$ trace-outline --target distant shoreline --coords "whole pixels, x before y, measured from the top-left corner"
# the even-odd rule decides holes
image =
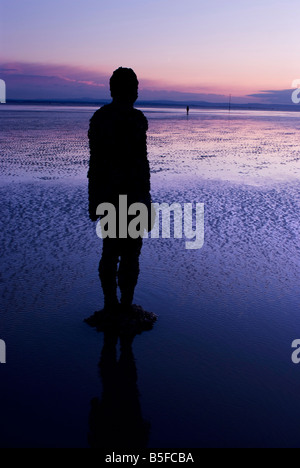
[[[229,104],[225,103],[214,103],[191,101],[181,102],[183,101],[141,101],[136,102],[136,107],[144,108],[145,107],[156,108],[163,107],[168,108],[185,109],[188,105],[192,111],[194,109],[221,110],[229,110]],[[58,106],[91,107],[99,107],[109,103],[109,100],[87,101],[82,100],[78,101],[66,100],[67,101],[59,100],[13,100],[9,99],[5,104],[0,104],[0,108],[6,105],[25,105]],[[251,103],[247,104],[237,104],[231,103],[231,110],[244,110],[263,111],[286,112],[300,112],[300,105],[282,105],[260,104],[255,104]]]

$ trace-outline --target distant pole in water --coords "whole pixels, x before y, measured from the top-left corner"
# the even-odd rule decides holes
[[[232,100],[232,96],[230,93],[229,98],[229,114],[231,111],[231,104]]]
[[[187,106],[186,111],[187,111],[187,115],[189,115],[190,108],[191,107]]]

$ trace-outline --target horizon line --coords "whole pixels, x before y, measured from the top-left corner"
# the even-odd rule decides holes
[[[11,104],[30,105],[30,104],[65,105],[78,105],[95,107],[94,106],[109,104],[113,100],[109,99],[82,99],[7,99],[6,103],[2,103],[0,107]],[[156,107],[160,106],[173,107],[183,107],[190,106],[196,108],[210,108],[228,110],[229,112],[229,103],[214,103],[206,101],[182,101],[158,99],[156,100],[147,100],[144,99],[136,101],[136,106],[147,107],[145,106]],[[300,108],[294,104],[256,103],[237,103],[231,102],[230,107],[233,111],[234,109],[239,110],[287,110],[295,112],[299,112]]]

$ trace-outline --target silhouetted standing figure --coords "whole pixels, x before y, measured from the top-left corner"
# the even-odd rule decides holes
[[[118,211],[119,195],[128,195],[128,205],[138,202],[145,203],[149,208],[151,203],[150,188],[150,170],[147,155],[147,137],[148,123],[146,118],[142,112],[135,109],[134,104],[138,97],[138,78],[132,69],[120,68],[113,73],[110,82],[111,95],[113,99],[112,103],[101,108],[92,117],[89,130],[90,160],[88,176],[89,180],[89,210],[91,221],[97,221],[96,209],[100,203],[111,203],[116,207],[118,220]],[[139,274],[139,258],[142,246],[142,239],[124,239],[118,238],[118,228],[117,231],[117,239],[107,238],[103,240],[103,252],[99,267],[99,273],[105,300],[105,309],[113,309],[118,305],[117,286],[121,289],[121,304],[127,308],[131,307]]]
[[[187,112],[187,116],[189,116],[190,108],[188,105],[186,110]]]

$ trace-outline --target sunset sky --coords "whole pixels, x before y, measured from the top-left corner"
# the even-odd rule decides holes
[[[140,97],[146,99],[207,100],[217,102],[227,100],[230,92],[238,102],[265,101],[266,97],[260,93],[268,90],[267,97],[268,102],[284,102],[290,105],[290,92],[292,81],[300,77],[300,64],[298,55],[299,33],[299,0],[70,0],[0,0],[0,77],[6,81],[8,99],[59,98],[98,99],[109,98],[108,80],[113,70],[123,65],[136,69],[141,84]]]

